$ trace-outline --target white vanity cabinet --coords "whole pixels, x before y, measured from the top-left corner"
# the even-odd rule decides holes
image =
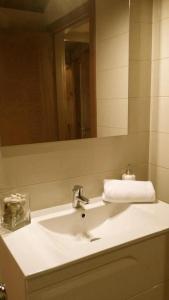
[[[130,298],[130,300],[160,300],[169,299],[169,281],[166,282],[158,285],[156,285],[152,288],[149,290],[138,295],[134,297]]]
[[[127,246],[123,246],[118,249],[110,249],[82,259],[66,265],[61,268],[55,269],[25,277],[16,263],[14,259],[5,247],[1,241],[0,247],[2,255],[0,265],[2,265],[3,279],[7,286],[8,300],[87,300],[129,300],[127,299],[136,300],[168,300],[167,295],[167,285],[160,283],[169,281],[169,232],[161,235],[140,241],[136,241]]]
[[[169,204],[160,201],[153,204],[135,204],[123,207],[111,205],[107,205],[101,200],[97,199],[90,202],[92,207],[85,211],[85,221],[81,214],[81,210],[73,209],[70,204],[37,212],[33,215],[31,224],[14,232],[3,232],[0,238],[0,267],[3,281],[7,288],[8,300],[108,300],[169,300]]]

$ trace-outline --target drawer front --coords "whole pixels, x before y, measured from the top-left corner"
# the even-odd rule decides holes
[[[73,271],[73,265],[72,268],[72,277],[68,279],[58,282],[55,284],[49,284],[48,287],[37,290],[35,284],[34,287],[35,291],[29,294],[29,299],[32,300],[80,300],[95,300],[93,299],[102,300],[104,299],[109,300],[126,300],[146,290],[150,289],[155,285],[157,285],[161,282],[165,281],[168,275],[168,269],[166,263],[166,257],[167,235],[162,235],[162,236],[151,239],[145,241],[106,255],[101,256],[102,264],[100,264],[99,257],[97,259],[97,263],[95,260],[95,266],[89,271],[84,271],[83,263],[79,263],[81,270],[80,275]]]
[[[168,281],[164,283],[153,287],[153,288],[147,291],[136,296],[129,299],[127,300],[168,300],[169,298],[169,281]]]

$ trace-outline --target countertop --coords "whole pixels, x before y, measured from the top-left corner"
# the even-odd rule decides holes
[[[53,239],[38,223],[48,217],[56,217],[59,215],[72,213],[76,210],[69,204],[42,210],[32,213],[32,223],[14,232],[11,232],[1,229],[1,238],[19,266],[25,277],[32,277],[40,273],[61,268],[67,264],[71,264],[80,260],[85,259],[93,255],[97,255],[107,250],[112,250],[129,245],[134,242],[136,242],[152,236],[156,236],[169,230],[169,204],[159,201],[157,203],[149,204],[130,204],[126,209],[119,223],[118,215],[112,218],[116,218],[112,232],[107,233],[105,237],[92,243],[86,242],[74,243],[70,243],[68,248],[64,243],[61,243],[53,234]],[[127,229],[128,223],[128,219],[133,222],[129,229]],[[98,198],[93,201],[98,202],[102,199]]]

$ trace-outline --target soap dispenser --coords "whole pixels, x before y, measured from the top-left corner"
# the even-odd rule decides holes
[[[122,173],[122,180],[136,180],[136,176],[134,175],[130,164],[129,164],[126,169],[124,173],[123,175]]]

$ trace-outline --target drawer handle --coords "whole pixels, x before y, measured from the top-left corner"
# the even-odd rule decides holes
[[[0,283],[0,300],[7,300],[7,296],[5,284],[4,283]]]

